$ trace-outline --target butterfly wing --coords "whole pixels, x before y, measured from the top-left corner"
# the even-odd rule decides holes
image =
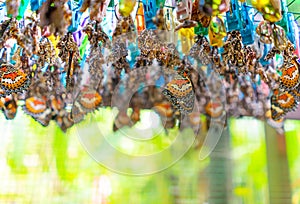
[[[14,68],[12,65],[5,64],[1,66],[1,72],[0,81],[1,89],[3,89],[4,90],[6,95],[8,95],[12,93],[16,93],[21,92],[29,87],[30,81],[29,76],[25,73],[20,70]]]
[[[286,91],[278,89],[279,90],[275,90],[273,95],[271,98],[271,115],[273,120],[280,120],[287,112],[295,110],[297,107],[298,103],[294,96],[288,91]]]
[[[10,95],[6,97],[5,96],[4,101],[5,101],[2,108],[4,114],[6,119],[9,120],[11,120],[15,118],[17,111],[18,106],[17,103],[16,98],[12,95]]]
[[[84,87],[81,92],[78,98],[78,102],[79,102],[83,110],[87,113],[93,112],[95,110],[100,107],[102,100],[102,98],[100,94],[95,90],[88,87]]]
[[[33,97],[29,97],[25,99],[25,103],[23,107],[24,112],[31,116],[33,118],[42,125],[46,127],[47,126],[48,126],[52,117],[52,112],[51,108],[48,107],[46,100],[43,100],[45,99],[34,96]]]
[[[181,75],[177,75],[174,79],[170,81],[162,92],[171,103],[177,109],[183,114],[188,114],[192,112],[194,107],[194,98],[195,98],[193,85],[190,79],[186,76]]]

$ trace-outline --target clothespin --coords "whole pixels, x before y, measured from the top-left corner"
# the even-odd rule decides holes
[[[290,13],[288,13],[288,9],[286,4],[286,0],[282,0],[281,2],[281,6],[283,15],[281,20],[275,23],[278,25],[282,27],[285,31],[289,40],[294,44],[295,44],[295,31],[293,23],[295,19],[294,20],[294,15]]]
[[[6,9],[5,2],[6,1],[0,3],[0,23],[1,23],[5,20],[6,12],[7,14]]]
[[[295,37],[296,41],[295,43],[296,47],[296,51],[295,53],[298,57],[299,59],[300,57],[300,37],[299,33],[300,34],[298,26],[296,22],[293,22],[295,31]]]
[[[165,2],[169,0],[156,0],[156,4],[158,8],[160,8],[165,7],[163,6],[167,3]]]
[[[80,23],[81,15],[82,17],[82,12],[80,12],[80,9],[82,5],[83,1],[84,0],[70,0],[69,2],[68,0],[68,5],[72,13],[72,20],[71,24],[68,29],[69,32],[75,32],[77,30]]]
[[[140,52],[136,44],[130,43],[128,45],[128,56],[126,57],[129,63],[131,69],[133,68],[136,61],[136,59],[140,54]]]
[[[163,8],[166,9],[171,9],[172,11],[176,8],[176,4],[175,0],[165,0],[164,3]]]
[[[208,28],[204,27],[200,24],[198,22],[198,26],[194,27],[194,33],[197,35],[201,35],[205,36],[208,35]]]
[[[240,12],[240,8],[239,4],[237,0],[232,0],[231,2],[230,11],[227,11],[226,13],[227,27],[227,31],[240,30],[242,29],[242,25]]]
[[[209,37],[211,46],[223,47],[223,38],[227,35],[225,26],[223,21],[222,18],[218,17],[219,16],[215,16],[213,17],[212,18],[209,27]]]
[[[288,19],[287,17],[288,21],[288,29],[289,29],[287,33],[286,33],[289,40],[294,44],[296,43],[295,32],[295,27],[294,29],[295,25],[294,22],[295,20],[294,15],[292,13],[288,13],[287,15]]]
[[[174,20],[175,20],[173,16],[173,12],[176,7],[176,3],[175,0],[166,0],[164,6],[163,5],[163,10],[165,22],[167,29],[168,30],[170,31],[175,29],[175,25],[173,24],[175,24]]]
[[[250,19],[246,3],[244,3],[240,6],[238,1],[237,0],[233,0],[231,3],[230,11],[226,11],[227,27],[227,31],[231,31],[236,30],[240,31],[242,37],[243,43],[243,44],[247,45],[255,43],[254,42],[254,36],[253,29],[254,31],[253,21]]]
[[[42,5],[46,0],[30,0],[30,4],[32,12],[33,11],[37,11]]]
[[[136,4],[136,0],[119,0],[119,12],[122,16],[127,17],[130,15],[134,8]]]
[[[135,22],[138,33],[139,33],[145,29],[146,29],[145,20],[144,9],[143,2],[140,0],[138,2],[137,14],[136,12]]]
[[[84,33],[83,32],[83,28],[87,25],[89,17],[90,16],[86,13],[83,13],[83,15],[81,17],[80,23],[78,28],[74,33],[73,31],[73,35],[75,42],[79,45],[77,46],[81,46],[85,37]]]
[[[229,7],[229,1],[225,0],[200,0],[199,2],[199,6],[200,10],[207,14],[207,15],[211,16],[211,15],[215,16],[223,13],[224,12],[228,11]]]
[[[254,43],[254,37],[255,39],[254,30],[254,25],[252,20],[249,16],[249,15],[246,3],[243,3],[241,11],[242,27],[240,31],[242,37],[242,41],[244,45],[249,45]]]
[[[185,20],[189,20],[191,19],[192,11],[192,0],[181,0],[177,2],[176,11],[177,16],[177,20],[180,22],[184,22]]]
[[[102,27],[104,32],[111,38],[112,38],[113,31],[115,30],[117,21],[118,19],[117,13],[116,9],[117,5],[114,0],[110,0],[110,4],[109,2],[106,12],[106,15],[102,22],[101,21],[101,25]]]
[[[17,17],[18,20],[22,19],[29,3],[29,0],[21,0],[21,3],[19,9],[19,13]]]
[[[277,22],[276,23],[276,24],[281,26],[287,33],[288,31],[288,18],[287,13],[288,15],[288,9],[286,3],[286,1],[284,0],[281,1],[281,6],[283,15],[281,20]]]
[[[103,19],[106,15],[107,8],[110,3],[110,0],[105,0],[101,5],[100,12],[102,13],[102,17]]]
[[[157,11],[156,0],[141,0],[143,1],[144,11],[144,15],[146,27],[148,29],[155,29],[156,27],[152,20],[153,17],[155,17]]]
[[[194,30],[193,28],[182,28],[184,29],[180,29],[178,32],[179,37],[181,46],[181,50],[183,54],[188,54],[193,44],[194,38],[195,37]]]

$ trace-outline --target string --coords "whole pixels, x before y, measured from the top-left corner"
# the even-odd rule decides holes
[[[292,0],[287,6],[288,7],[292,5],[296,0]]]

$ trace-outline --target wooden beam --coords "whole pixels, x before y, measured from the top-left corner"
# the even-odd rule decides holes
[[[288,164],[286,147],[285,136],[284,134],[279,134],[271,127],[265,122],[265,135],[266,139],[267,159],[268,172],[269,190],[269,203],[274,204],[291,204],[292,202],[291,196],[292,196],[290,180],[289,168]]]
[[[232,180],[231,176],[232,168],[230,157],[230,136],[229,129],[227,126],[224,130],[220,139],[218,143],[213,151],[210,156],[210,162],[208,170],[209,184],[209,194],[208,203],[217,204],[230,204],[232,200]]]

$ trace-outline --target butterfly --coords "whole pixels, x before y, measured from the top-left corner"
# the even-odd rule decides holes
[[[2,64],[0,70],[0,85],[3,90],[6,96],[12,93],[16,93],[21,92],[29,87],[30,81],[29,77],[27,74],[20,70],[13,67],[13,65],[7,64]]]
[[[219,118],[223,115],[225,110],[224,111],[224,107],[221,101],[219,100],[212,100],[214,101],[210,101],[206,104],[205,109],[205,111],[208,116],[212,118]]]
[[[51,108],[48,107],[47,101],[45,97],[42,97],[32,96],[25,99],[25,103],[23,107],[24,112],[31,116],[33,118],[42,125],[44,126],[48,126],[52,117],[52,113]]]
[[[34,96],[25,99],[24,111],[28,113],[30,115],[34,117],[37,116],[41,115],[47,108],[46,100],[45,99]]]
[[[65,103],[66,96],[65,92],[62,92],[58,91],[54,93],[49,97],[48,98],[49,107],[51,107],[51,112],[52,118],[57,124],[63,132],[66,132],[67,130],[68,129],[74,125],[74,121],[71,118],[70,114],[66,109],[66,101]]]
[[[102,100],[102,98],[100,94],[95,90],[87,86],[84,86],[79,95],[78,100],[79,103],[84,111],[88,113],[93,111],[100,107]]]
[[[298,103],[295,99],[295,98],[290,92],[280,89],[275,89],[273,95],[271,98],[271,113],[272,119],[276,121],[282,118],[287,112],[295,110],[298,104]]]
[[[86,114],[94,111],[99,108],[102,102],[102,98],[100,94],[97,91],[86,85],[84,85],[80,92],[78,94],[73,103],[72,109],[71,112],[71,117],[74,122],[77,123],[81,122]]]
[[[183,70],[178,74],[167,84],[165,88],[162,92],[171,103],[177,109],[183,114],[188,114],[192,112],[194,107],[194,98],[195,98],[193,85],[189,77],[187,72]]]

